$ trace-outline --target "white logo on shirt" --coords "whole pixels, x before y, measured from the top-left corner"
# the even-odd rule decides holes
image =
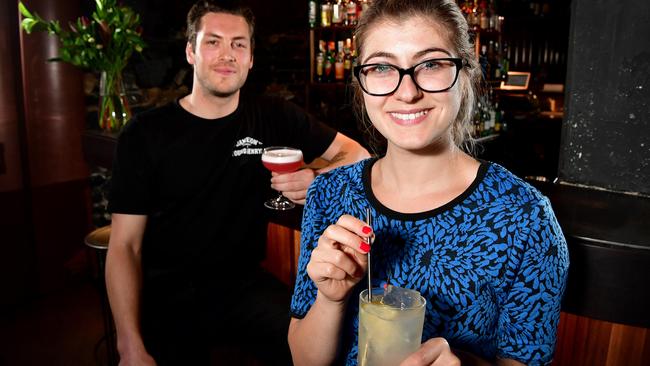
[[[263,145],[263,143],[253,138],[249,137],[245,137],[245,138],[238,140],[235,145],[235,149],[231,155],[235,157],[243,155],[262,155],[262,148],[257,148],[253,146],[259,146]]]

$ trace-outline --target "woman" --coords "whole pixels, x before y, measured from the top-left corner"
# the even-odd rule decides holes
[[[463,364],[497,364],[502,365],[543,364],[551,361],[568,266],[568,254],[565,240],[548,201],[539,192],[498,165],[474,159],[466,151],[480,73],[469,39],[467,23],[453,0],[378,0],[365,12],[356,32],[360,65],[354,69],[358,88],[362,89],[362,109],[386,143],[386,155],[322,174],[310,186],[303,221],[301,255],[293,300],[289,340],[295,365],[317,365],[338,364],[357,365],[358,293],[366,287],[367,252],[372,250],[374,288],[382,281],[419,291],[427,300],[422,348],[401,365],[432,365]],[[370,228],[362,220],[368,206],[374,218]],[[375,237],[372,247],[365,244],[365,238]]]

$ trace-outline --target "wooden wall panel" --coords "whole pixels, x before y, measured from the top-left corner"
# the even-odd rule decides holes
[[[558,341],[553,366],[645,366],[650,365],[650,329],[623,325],[589,318],[562,312],[558,331]]]

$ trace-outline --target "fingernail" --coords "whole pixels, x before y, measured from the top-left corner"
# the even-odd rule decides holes
[[[360,248],[364,253],[368,253],[371,249],[371,246],[368,244],[364,242],[361,242],[360,247]]]
[[[368,234],[372,232],[372,228],[368,226],[364,226],[362,229],[362,231],[364,234]]]

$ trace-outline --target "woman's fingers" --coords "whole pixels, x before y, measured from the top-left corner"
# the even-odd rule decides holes
[[[319,247],[312,252],[312,262],[314,265],[318,265],[317,270],[319,275],[339,280],[344,280],[346,275],[353,277],[362,277],[364,272],[364,267],[358,263],[356,258],[345,251],[333,248]]]

